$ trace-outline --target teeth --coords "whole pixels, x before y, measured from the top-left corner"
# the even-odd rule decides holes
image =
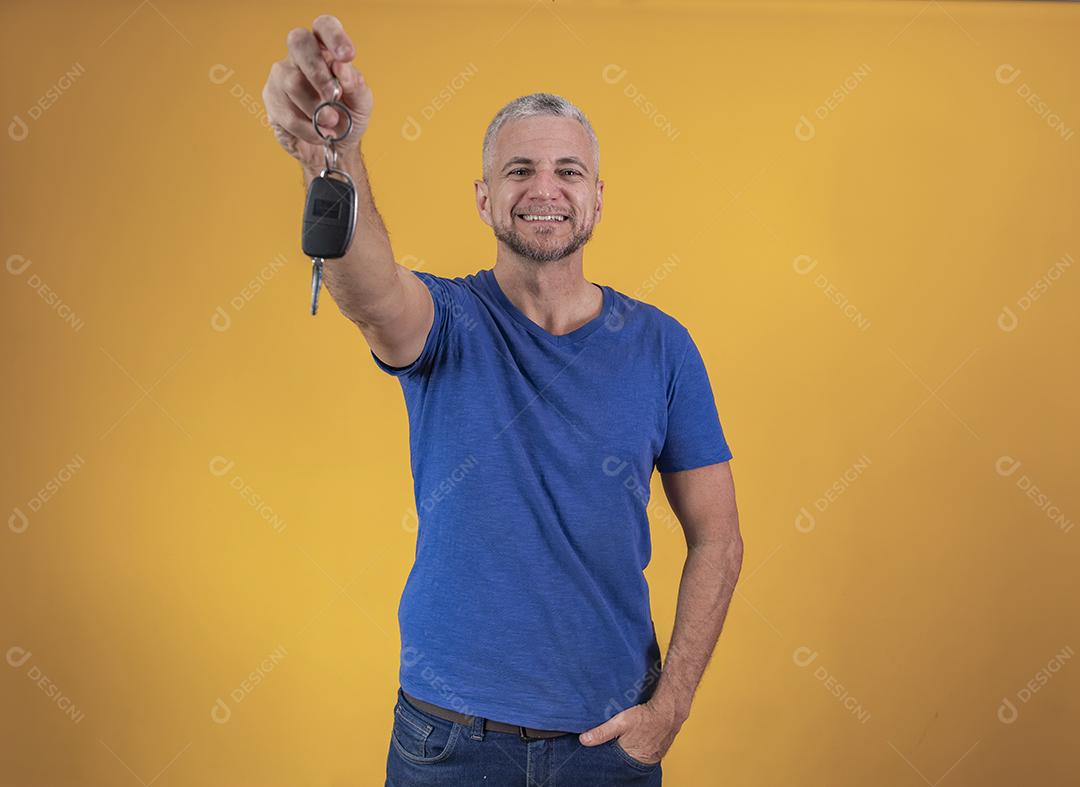
[[[565,217],[554,215],[539,215],[525,214],[520,217],[527,221],[561,221],[565,220]]]

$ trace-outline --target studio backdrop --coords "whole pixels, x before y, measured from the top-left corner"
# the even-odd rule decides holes
[[[381,785],[398,678],[397,606],[418,535],[401,386],[375,367],[363,337],[326,296],[317,316],[309,315],[310,262],[300,253],[302,171],[276,144],[260,95],[272,62],[285,56],[286,32],[332,12],[353,38],[376,105],[362,148],[397,261],[413,269],[460,277],[495,264],[495,240],[474,207],[482,136],[496,110],[514,97],[539,90],[563,95],[584,109],[599,134],[605,214],[585,252],[585,277],[660,308],[686,324],[702,352],[732,453],[746,557],[728,619],[687,721],[664,761],[665,784],[746,786],[1075,785],[1080,666],[1077,357],[1080,287],[1080,9],[1068,3],[926,2],[725,2],[226,3],[129,0],[3,4],[2,226],[3,524],[0,535],[0,783],[14,787]],[[646,572],[662,651],[670,636],[686,543],[655,474],[649,508],[654,556]]]

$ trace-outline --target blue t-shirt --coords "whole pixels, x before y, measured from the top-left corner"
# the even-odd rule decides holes
[[[652,696],[660,660],[644,573],[652,554],[647,509],[652,471],[675,472],[731,459],[703,361],[686,327],[658,309],[603,285],[603,313],[568,334],[555,336],[526,317],[503,293],[491,268],[464,277],[448,278],[416,271],[434,298],[434,322],[419,357],[407,367],[391,367],[372,353],[376,366],[399,378],[408,412],[411,459],[418,523],[415,559],[397,609],[401,634],[400,685],[410,695],[460,712],[529,727],[581,732]]]

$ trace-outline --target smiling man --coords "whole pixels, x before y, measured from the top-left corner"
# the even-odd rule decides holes
[[[273,67],[263,95],[280,143],[301,163],[308,183],[322,168],[322,147],[310,124],[313,111],[339,78],[354,125],[340,158],[357,187],[359,217],[356,236],[345,258],[326,262],[326,285],[342,313],[360,328],[377,368],[399,379],[409,416],[411,463],[419,521],[415,558],[400,601],[400,670],[386,770],[388,785],[478,785],[526,787],[545,785],[660,785],[662,759],[690,712],[692,699],[720,633],[743,557],[727,445],[701,355],[685,326],[659,309],[583,277],[583,250],[603,212],[598,140],[584,113],[560,96],[540,92],[516,98],[495,114],[482,143],[482,178],[475,182],[476,208],[497,239],[495,264],[452,279],[398,266],[372,197],[359,145],[373,108],[372,92],[351,62],[356,50],[335,17],[323,16],[287,35],[288,56]],[[652,554],[647,508],[655,468],[688,543],[671,643],[662,665],[643,572]],[[319,120],[342,130],[346,120],[326,111]]]
[[[602,183],[598,178],[598,146],[593,146],[592,128],[586,129],[584,115],[578,120],[575,108],[556,97],[544,93],[525,97],[506,107],[489,127],[483,147],[483,179],[476,181],[478,207],[484,220],[493,226],[495,237],[520,260],[544,263],[566,260],[576,253],[580,264],[580,250],[590,238],[595,224],[600,218]],[[555,177],[551,185],[552,199],[524,197],[520,192],[536,182],[537,167],[546,163]],[[536,159],[521,155],[505,156],[507,150],[535,152]],[[573,150],[588,151],[587,164],[578,155],[565,155]],[[500,199],[500,205],[491,204],[493,184]],[[491,171],[497,161],[503,164],[496,174]],[[525,122],[507,123],[507,119],[529,120]]]

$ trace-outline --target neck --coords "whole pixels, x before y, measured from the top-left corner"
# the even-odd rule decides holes
[[[597,286],[587,281],[583,275],[581,255],[573,255],[565,259],[544,263],[498,258],[493,270],[500,288],[511,302],[528,318],[553,335],[563,335],[580,327],[598,316],[603,308],[603,291]]]

